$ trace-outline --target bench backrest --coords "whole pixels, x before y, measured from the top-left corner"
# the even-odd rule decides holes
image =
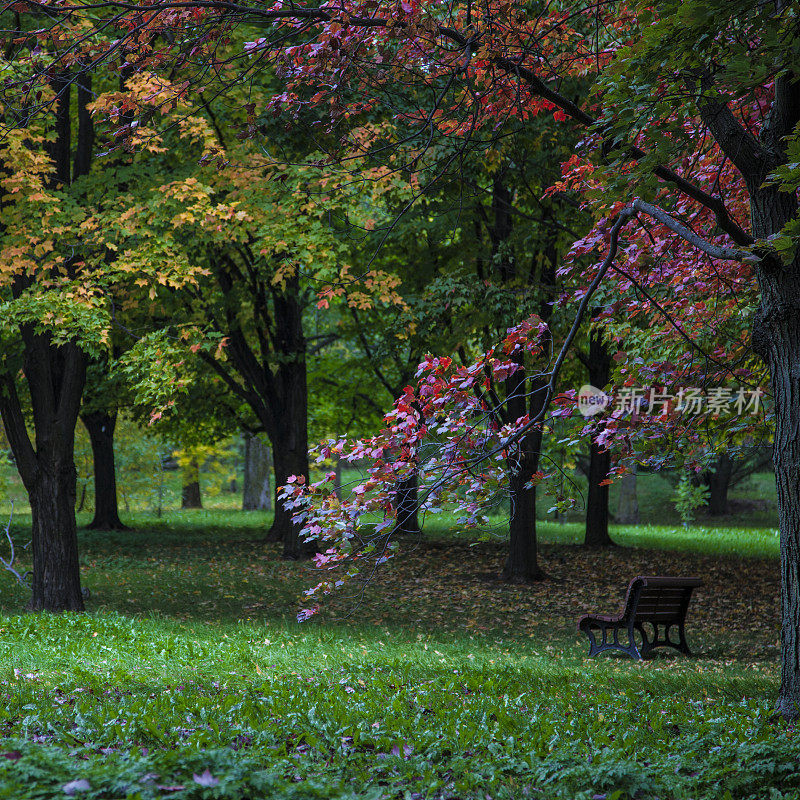
[[[697,577],[687,578],[660,576],[637,576],[630,583],[626,594],[624,616],[628,620],[633,613],[635,621],[646,621],[664,624],[681,621],[685,616],[693,589],[701,585],[702,581]]]

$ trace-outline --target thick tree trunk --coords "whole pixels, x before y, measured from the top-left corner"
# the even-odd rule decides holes
[[[509,528],[509,549],[502,575],[503,579],[515,583],[526,583],[540,580],[545,577],[538,563],[536,517],[536,485],[526,486],[532,479],[533,474],[537,472],[542,443],[542,432],[535,430],[521,440],[516,450],[512,452],[508,462],[510,511]],[[528,387],[525,371],[522,367],[506,381],[507,406],[510,418],[516,421],[528,411],[528,403],[525,392]],[[532,390],[530,410],[531,419],[535,416],[543,395],[542,387]]]
[[[620,484],[616,520],[620,524],[639,524],[640,520],[637,492],[637,476],[635,465],[631,470],[620,479]]]
[[[760,305],[754,321],[752,336],[753,349],[769,364],[775,414],[774,464],[777,490],[781,560],[781,683],[776,710],[790,721],[800,717],[800,256],[787,266],[774,256],[768,255],[757,265],[757,275],[761,291]],[[760,189],[764,176],[758,175],[747,183],[751,194],[751,211],[754,238],[761,240],[780,232],[788,221],[798,217],[798,200],[794,194],[780,193],[773,187]],[[786,88],[779,85],[785,78],[776,83],[776,92],[785,93]],[[796,86],[792,90],[796,102]]]
[[[393,493],[393,503],[396,510],[396,524],[393,532],[401,534],[420,534],[420,528],[418,514],[418,475],[416,471],[397,483]]]
[[[290,476],[304,476],[308,482],[309,470],[307,449],[301,450],[277,447],[273,452],[275,476],[275,510],[274,521],[269,533],[269,540],[283,542],[283,558],[291,560],[310,558],[316,551],[316,542],[304,542],[301,537],[301,525],[292,520],[293,510],[287,510],[278,496],[279,487],[284,486]]]
[[[510,464],[511,473],[509,481],[510,503],[509,538],[509,549],[502,576],[504,580],[515,583],[527,583],[542,580],[545,576],[538,563],[536,524],[536,485],[526,486],[531,480],[532,475],[538,470],[538,458],[541,445],[541,433],[536,432],[523,440],[524,455],[516,464]]]
[[[202,508],[202,501],[200,484],[199,479],[199,466],[196,460],[193,459],[183,470],[182,478],[181,509],[198,509]]]
[[[48,336],[23,329],[24,371],[30,393],[35,441],[35,449],[29,438],[13,375],[7,373],[0,376],[0,410],[6,435],[28,495],[32,514],[32,594],[29,607],[34,610],[59,611],[83,611],[78,558],[77,532],[75,519],[76,475],[74,460],[74,437],[85,379],[86,359],[75,345],[52,346]]]
[[[272,499],[270,483],[270,467],[269,448],[259,437],[249,433],[244,433],[245,445],[243,490],[243,510],[272,510]]]
[[[800,718],[800,383],[797,378],[800,361],[800,280],[795,272],[794,285],[786,285],[791,278],[787,270],[785,277],[770,273],[762,277],[763,295],[761,310],[753,331],[754,345],[761,352],[767,351],[771,372],[771,384],[775,407],[775,437],[773,458],[776,480],[780,534],[781,616],[782,669],[777,711],[790,721]]]
[[[777,490],[781,556],[781,683],[777,704],[777,711],[790,721],[800,719],[800,369],[800,257],[795,253],[787,264],[767,246],[760,245],[755,249],[761,260],[754,266],[761,298],[753,323],[752,346],[770,368],[775,415],[774,463]],[[787,162],[786,138],[800,122],[800,97],[795,66],[786,49],[786,70],[779,69],[773,87],[773,102],[757,136],[740,124],[723,97],[712,91],[699,98],[698,109],[704,122],[725,154],[742,174],[750,197],[752,238],[756,244],[769,241],[798,219],[798,199],[796,191],[781,191],[777,182],[766,182],[771,172]]]
[[[117,417],[116,413],[92,412],[81,417],[89,435],[93,454],[95,497],[95,508],[94,517],[87,527],[88,529],[103,530],[128,530],[119,518],[114,451],[114,435]]]
[[[705,477],[709,491],[708,508],[708,513],[713,516],[725,515],[729,512],[728,495],[733,468],[733,461],[727,452],[723,452],[718,457],[715,469],[707,473]]]
[[[299,280],[296,275],[285,291],[276,291],[274,296],[275,330],[275,348],[281,355],[281,364],[272,381],[278,390],[273,392],[270,406],[262,421],[272,443],[275,484],[275,517],[267,538],[283,542],[283,557],[292,560],[311,557],[316,551],[316,542],[304,542],[301,537],[302,524],[293,520],[293,511],[285,509],[277,493],[291,475],[302,476],[307,483],[309,479],[308,442],[308,398],[306,356],[306,345],[302,324],[302,309],[299,299]]]
[[[33,566],[31,610],[62,611],[80,611],[84,609],[79,573],[77,531],[75,518],[76,474],[73,460],[70,453],[65,452],[61,458],[55,455],[45,460],[54,463],[43,464],[45,459],[39,459],[39,469],[33,490],[31,494]]]
[[[590,461],[588,479],[588,485],[584,547],[601,547],[610,546],[614,544],[609,535],[608,529],[609,519],[609,485],[601,485],[608,477],[611,466],[611,455],[609,451],[600,446],[592,439],[590,446]]]
[[[542,580],[547,577],[538,564],[536,516],[536,484],[529,485],[539,466],[543,440],[543,431],[534,429],[518,443],[518,449],[510,454],[509,462],[510,476],[509,480],[510,508],[509,533],[509,549],[502,575],[503,579],[517,583],[526,583]],[[506,420],[513,423],[527,415],[531,420],[536,419],[543,408],[546,397],[546,381],[541,377],[528,378],[523,356],[517,360],[520,368],[505,381],[506,409]],[[539,282],[542,295],[539,312],[540,319],[549,325],[552,315],[552,303],[555,296],[556,271],[556,253],[551,247],[546,253]]]
[[[800,385],[796,366],[800,363],[800,296],[796,296],[793,319],[785,319],[782,326],[784,330],[771,345],[773,356],[771,361],[776,430],[775,434],[774,459],[777,491],[781,558],[781,627],[782,659],[781,684],[777,709],[785,718],[794,720],[800,718]],[[800,289],[800,282],[795,286]]]
[[[597,442],[593,435],[590,441],[590,460],[588,472],[588,486],[584,546],[589,547],[602,547],[614,545],[608,533],[609,514],[609,486],[602,483],[607,480],[611,465],[611,453]],[[604,389],[610,379],[611,357],[603,339],[602,331],[592,330],[589,339],[588,366],[590,383],[600,389]]]

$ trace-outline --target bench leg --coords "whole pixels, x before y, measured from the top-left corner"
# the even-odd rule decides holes
[[[581,630],[587,635],[590,644],[589,657],[593,657],[610,650],[619,650],[630,656],[635,660],[640,660],[642,656],[634,638],[633,626],[625,626],[597,623],[583,624]],[[627,630],[629,643],[627,646],[620,643],[619,638],[619,630]],[[602,641],[597,642],[594,629],[598,629],[602,636]],[[614,633],[609,642],[609,631]]]
[[[636,627],[642,636],[643,640],[643,645],[641,649],[642,656],[647,657],[656,647],[671,647],[686,655],[691,656],[692,654],[686,641],[684,624],[677,624],[678,630],[678,643],[672,640],[670,633],[674,625],[664,626],[663,637],[660,633],[658,624],[654,623],[649,623],[653,629],[652,636],[648,636],[643,623],[637,623]]]
[[[641,623],[637,623],[635,627],[642,637],[641,656],[642,658],[646,658],[654,647],[657,640],[657,628],[654,632],[652,640],[648,635],[644,627]]]
[[[692,655],[691,651],[686,641],[684,624],[682,622],[679,626],[679,642],[678,647],[679,651],[688,656]]]

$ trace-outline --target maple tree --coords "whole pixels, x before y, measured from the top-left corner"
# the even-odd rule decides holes
[[[4,297],[4,335],[16,339],[16,347],[4,349],[0,406],[6,435],[32,505],[34,559],[32,608],[82,609],[74,515],[75,483],[73,444],[86,368],[86,355],[78,344],[85,331],[97,332],[95,287],[80,280],[87,267],[78,249],[56,250],[56,240],[71,228],[74,201],[65,190],[88,171],[92,136],[86,124],[88,96],[84,87],[78,102],[81,129],[74,150],[70,140],[70,97],[62,77],[53,79],[51,91],[61,94],[51,126],[55,128],[55,136],[48,136],[44,123],[30,124],[15,136],[6,136],[2,148],[3,176],[2,285]],[[16,377],[21,368],[30,393],[35,443],[31,442],[24,419]]]
[[[406,168],[412,171],[428,146],[442,138],[462,140],[466,146],[484,146],[503,119],[522,125],[544,112],[587,129],[583,170],[592,187],[579,186],[599,220],[597,244],[606,254],[579,295],[578,316],[586,314],[592,293],[611,275],[620,294],[636,285],[614,263],[636,216],[644,228],[654,219],[666,229],[649,243],[670,281],[694,264],[710,271],[733,265],[733,284],[747,287],[759,306],[752,316],[752,346],[769,367],[775,410],[775,462],[782,543],[782,679],[777,708],[787,717],[797,717],[800,704],[800,571],[800,435],[800,406],[796,401],[796,365],[800,359],[797,237],[800,232],[797,201],[800,105],[795,68],[798,8],[792,2],[746,0],[522,4],[499,0],[439,3],[370,0],[302,5],[262,2],[71,2],[16,3],[18,11],[53,10],[57,14],[33,38],[55,42],[56,62],[74,65],[90,50],[95,60],[114,60],[126,46],[126,63],[136,70],[180,62],[187,79],[159,93],[159,103],[171,104],[206,85],[210,63],[236,82],[263,68],[276,69],[284,85],[271,104],[272,110],[324,109],[329,134],[349,130],[348,122],[382,105],[394,109],[400,142],[408,144]],[[36,96],[55,74],[32,58],[29,72],[15,84],[32,110],[49,107],[50,99]],[[543,422],[556,389],[553,377],[545,382],[544,401],[532,417],[506,434],[505,446],[518,446]],[[61,32],[64,19],[117,32],[117,38],[100,43]],[[255,35],[239,58],[222,53],[218,44],[238,26]],[[570,88],[571,79],[596,75],[592,101],[580,106]],[[440,361],[425,366],[433,387],[448,385],[449,366]],[[474,363],[496,375],[511,367],[492,358]],[[473,407],[452,386],[447,390],[461,412]],[[528,483],[528,462],[510,478]],[[374,157],[396,144],[378,141]],[[28,38],[18,36],[11,50],[27,47]],[[687,287],[682,277],[673,283],[677,295]],[[414,416],[403,405],[399,423]],[[645,271],[651,266],[645,257],[637,264]],[[672,259],[672,247],[688,254]],[[575,341],[572,332],[564,338],[564,347]],[[552,377],[565,359],[557,357]],[[258,132],[252,108],[252,134]]]
[[[124,297],[131,303],[138,289],[154,280],[176,287],[191,278],[191,270],[163,269],[154,263],[137,265],[139,284],[129,281],[129,266],[115,256],[112,238],[94,198],[125,185],[125,159],[96,164],[97,127],[91,115],[96,95],[107,89],[117,90],[127,80],[114,72],[82,73],[79,66],[51,72],[37,93],[50,104],[47,114],[29,114],[19,87],[7,86],[3,96],[2,112],[4,135],[0,143],[2,223],[0,230],[0,289],[3,305],[0,410],[6,435],[30,502],[32,513],[32,610],[83,610],[75,516],[76,482],[74,442],[89,362],[102,363],[110,353],[114,302]],[[45,57],[41,49],[31,54],[29,47],[19,59],[6,50],[5,62],[9,76],[24,73],[27,58]],[[14,30],[25,38],[27,28],[19,27]]]
[[[151,408],[153,422],[161,426],[174,418],[186,401],[177,399],[193,391],[191,372],[181,365],[188,360],[200,360],[238,404],[242,404],[271,442],[276,483],[281,486],[291,474],[308,476],[308,356],[331,337],[307,333],[308,316],[319,307],[344,302],[359,309],[396,301],[395,279],[374,269],[353,276],[347,242],[329,222],[331,214],[367,229],[380,209],[380,196],[384,189],[383,173],[368,184],[372,198],[360,194],[357,204],[337,189],[343,178],[322,174],[314,165],[290,166],[277,160],[276,156],[223,133],[230,127],[246,123],[246,116],[210,105],[194,116],[183,101],[173,112],[136,131],[147,145],[133,157],[143,169],[127,181],[127,191],[102,210],[111,219],[109,233],[125,264],[152,263],[162,274],[163,264],[190,265],[199,278],[179,292],[162,280],[146,287],[158,311],[151,331],[134,344],[136,370],[142,362],[158,363],[165,353],[167,364],[177,368],[176,377],[158,369],[146,382],[150,390],[139,405]],[[278,505],[269,538],[283,542],[285,558],[308,556],[314,547],[300,539],[300,526]],[[147,104],[170,82],[154,74],[139,73],[140,83],[128,96]],[[196,467],[189,458],[184,466],[195,475],[187,483],[186,501],[197,505]],[[97,107],[116,108],[117,95],[99,97]],[[276,149],[290,146],[277,132],[272,143]],[[292,210],[292,229],[286,229],[286,212]],[[185,157],[178,165],[173,155],[177,147]],[[333,287],[323,297],[317,295],[325,284]],[[114,218],[114,209],[125,209]]]

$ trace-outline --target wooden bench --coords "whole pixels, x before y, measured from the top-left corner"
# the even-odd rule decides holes
[[[693,589],[701,585],[702,581],[698,578],[688,578],[657,576],[639,576],[632,579],[628,587],[622,613],[616,616],[584,615],[578,622],[578,630],[586,634],[590,643],[590,658],[608,650],[620,650],[638,660],[648,655],[654,648],[664,646],[672,647],[687,655],[692,655],[686,642],[684,623]],[[625,645],[618,640],[620,631],[626,631],[628,640]],[[678,642],[670,638],[670,630],[677,626]],[[638,631],[642,638],[641,649],[637,644],[634,633]],[[598,643],[594,632],[602,633],[602,640]],[[650,636],[645,628],[645,624],[653,628]],[[663,627],[663,637],[659,631],[659,626]]]

